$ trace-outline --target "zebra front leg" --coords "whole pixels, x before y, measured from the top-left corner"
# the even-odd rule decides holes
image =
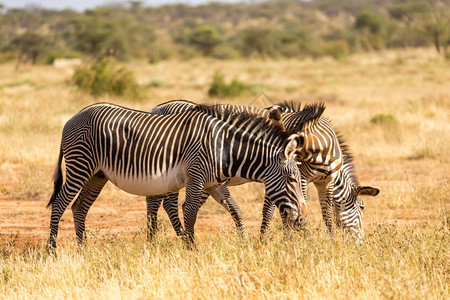
[[[75,228],[77,239],[78,245],[81,246],[84,242],[86,238],[85,229],[85,222],[86,216],[91,206],[97,198],[99,194],[108,180],[102,172],[98,172],[85,184],[76,201],[73,203],[71,208],[73,213]]]
[[[266,194],[264,200],[264,202],[262,214],[263,215],[262,219],[262,223],[260,231],[260,241],[264,242],[266,237],[267,231],[270,223],[273,217],[274,212],[275,208],[275,204],[271,201],[270,197]]]
[[[182,236],[184,230],[179,217],[178,206],[178,199],[179,193],[177,192],[165,196],[164,199],[163,206],[175,231],[177,235],[178,236]]]
[[[226,185],[224,184],[217,187],[209,189],[208,191],[214,199],[226,209],[231,215],[235,223],[236,227],[238,231],[241,236],[245,236],[245,227],[243,221],[243,217],[242,212],[240,208],[231,195]],[[204,197],[202,194],[202,198]]]
[[[160,206],[165,196],[147,196],[146,198],[147,214],[147,240],[151,240],[156,233],[158,229],[157,220],[157,214]]]
[[[186,200],[182,207],[183,209],[184,221],[185,229],[184,236],[189,247],[190,246],[191,248],[194,244],[195,235],[194,237],[194,228],[197,217],[198,212],[201,205],[201,198],[203,191],[203,186],[205,185],[199,182],[192,183],[186,184]]]
[[[322,216],[329,233],[332,237],[334,235],[333,226],[333,198],[334,182],[331,180],[328,181],[315,183],[315,185],[318,191],[320,204],[321,208]]]

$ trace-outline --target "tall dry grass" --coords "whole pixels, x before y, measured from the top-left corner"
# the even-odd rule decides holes
[[[93,298],[97,297],[168,298],[238,298],[247,297],[306,298],[315,297],[340,298],[448,298],[449,284],[448,226],[450,202],[449,168],[450,128],[450,64],[431,50],[423,50],[394,51],[352,56],[342,61],[328,59],[312,60],[219,61],[204,59],[188,61],[168,61],[153,65],[131,62],[126,66],[134,71],[141,84],[151,86],[140,100],[103,97],[95,98],[80,92],[67,82],[73,72],[69,69],[55,69],[50,66],[30,66],[14,73],[14,64],[0,65],[0,196],[0,201],[8,210],[0,209],[0,298]],[[325,233],[314,188],[309,188],[310,228],[309,233],[294,235],[285,240],[276,217],[273,223],[272,239],[264,246],[256,240],[260,222],[263,192],[261,185],[255,184],[232,188],[232,193],[243,210],[250,239],[241,242],[236,238],[231,218],[211,200],[202,208],[197,225],[198,251],[187,251],[175,237],[163,212],[162,229],[154,243],[146,243],[144,236],[145,200],[125,193],[108,184],[91,210],[87,220],[89,244],[79,251],[74,244],[72,212],[67,211],[63,217],[57,258],[47,257],[40,242],[46,238],[50,213],[43,208],[51,192],[51,178],[57,158],[62,127],[69,118],[83,107],[97,101],[107,101],[147,111],[160,102],[183,98],[200,102],[217,101],[206,96],[215,70],[225,73],[227,81],[235,78],[259,88],[274,101],[289,100],[324,100],[327,105],[325,115],[331,118],[336,129],[343,134],[355,157],[355,164],[361,183],[379,185],[382,193],[376,198],[366,199],[364,222],[366,239],[363,245],[346,244],[339,235],[333,242]],[[26,225],[32,223],[41,229],[25,244],[21,238],[28,234]],[[393,116],[395,122],[370,122],[378,114]],[[19,204],[27,199],[41,204],[31,209]],[[252,98],[240,97],[229,102],[248,105]],[[13,208],[5,205],[15,201],[19,203]]]

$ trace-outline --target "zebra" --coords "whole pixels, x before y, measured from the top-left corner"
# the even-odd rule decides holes
[[[300,190],[300,175],[294,156],[301,142],[300,133],[304,128],[299,127],[287,132],[269,124],[265,119],[249,117],[247,113],[238,113],[209,106],[201,106],[173,115],[156,115],[108,103],[98,103],[84,108],[70,119],[63,128],[58,162],[55,170],[53,193],[47,205],[51,208],[50,231],[47,245],[49,249],[55,249],[60,218],[71,201],[80,193],[72,206],[77,240],[81,245],[85,238],[85,217],[90,207],[108,180],[125,191],[137,195],[162,195],[176,192],[186,186],[186,202],[183,207],[185,231],[183,235],[189,244],[194,244],[194,227],[203,190],[208,192],[225,182],[256,181],[264,183],[266,193],[279,209],[284,223],[292,225],[296,223],[305,210],[303,194]],[[313,124],[321,115],[324,108],[319,108],[307,120]],[[66,178],[63,184],[61,165],[64,157]]]
[[[334,131],[329,121],[322,116],[318,125],[322,128],[321,135],[327,137],[309,141],[311,148],[305,145],[304,149],[313,149],[313,151],[300,153],[302,159],[314,158],[298,166],[304,181],[313,182],[318,190],[323,219],[329,232],[333,235],[332,219],[335,215],[336,224],[346,232],[350,232],[358,241],[363,239],[362,217],[363,201],[357,195],[363,195],[376,196],[379,192],[379,188],[370,186],[360,186],[354,171],[353,159],[342,137]],[[231,108],[242,112],[246,111],[260,116],[264,115],[277,120],[285,120],[283,125],[289,128],[295,125],[296,120],[289,115],[300,109],[300,105],[296,105],[292,102],[285,102],[266,109],[235,105],[221,105],[224,107]],[[221,187],[223,197],[211,196],[229,211],[240,233],[244,230],[241,211],[225,187]],[[174,100],[158,105],[150,113],[163,114],[175,113],[196,106],[194,102],[183,100]],[[147,197],[147,214],[149,222],[149,231],[150,237],[157,229],[157,213],[163,197]],[[178,194],[167,196],[163,203],[173,225],[176,221],[178,210],[176,204]],[[269,224],[274,212],[274,206],[266,199],[263,209],[265,211],[261,230],[263,234],[267,228],[265,224]],[[302,190],[306,201],[306,183],[302,183]],[[210,196],[205,192],[202,196],[202,204]],[[284,113],[280,118],[280,111]],[[309,136],[317,137],[317,134]]]

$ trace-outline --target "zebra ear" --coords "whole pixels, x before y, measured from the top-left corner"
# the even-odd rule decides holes
[[[288,138],[285,147],[284,151],[284,155],[286,159],[290,159],[296,155],[296,150],[303,145],[303,134],[291,134]]]
[[[379,194],[380,190],[378,187],[372,186],[360,186],[358,190],[358,195],[376,196]]]

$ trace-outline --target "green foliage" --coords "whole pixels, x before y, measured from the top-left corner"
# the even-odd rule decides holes
[[[396,119],[393,115],[387,114],[377,114],[371,118],[370,122],[374,124],[389,125],[395,125],[398,123]]]
[[[250,56],[254,55],[262,57],[273,57],[277,55],[277,50],[281,44],[280,38],[278,32],[270,28],[258,27],[250,27],[245,29],[239,33],[240,45],[240,49],[244,56]]]
[[[286,57],[290,58],[317,57],[328,55],[340,59],[351,53],[363,50],[378,50],[386,48],[434,46],[438,52],[445,56],[448,51],[450,37],[450,8],[438,0],[371,0],[360,2],[347,0],[339,1],[327,0],[305,1],[281,0],[231,4],[213,3],[196,6],[179,4],[156,7],[144,7],[143,1],[130,1],[129,8],[113,6],[100,7],[80,13],[69,10],[57,11],[38,9],[4,9],[0,19],[0,52],[11,52],[10,45],[18,43],[17,39],[24,31],[41,33],[41,39],[45,37],[55,43],[50,49],[36,45],[38,49],[20,44],[13,50],[22,58],[32,61],[49,56],[47,60],[50,64],[56,53],[81,53],[97,60],[107,56],[122,60],[133,58],[147,59],[151,64],[174,57],[188,59],[201,55],[221,59],[230,59],[238,57]],[[27,53],[18,51],[17,47],[27,49]]]
[[[72,19],[70,23],[73,29],[73,42],[75,49],[98,59],[108,56],[112,56],[121,59],[125,59],[130,56],[142,56],[142,52],[153,43],[156,37],[151,26],[138,23],[126,15],[112,16],[113,12],[107,10],[92,13]]]
[[[123,67],[119,67],[112,59],[103,58],[102,60],[95,62],[89,67],[78,67],[75,71],[72,79],[76,86],[94,96],[97,96],[105,94],[109,94],[126,97],[134,98],[138,97],[139,87],[132,72]]]
[[[356,29],[363,30],[368,30],[370,33],[375,34],[381,34],[383,29],[383,22],[380,16],[372,12],[366,11],[357,15],[354,25]]]
[[[19,57],[19,64],[22,59],[26,61],[30,61],[34,64],[36,64],[39,58],[50,49],[51,44],[50,39],[46,36],[41,35],[34,32],[26,32],[20,35],[19,35],[12,39],[8,48],[18,53]]]
[[[163,60],[167,60],[171,58],[174,54],[173,50],[167,47],[162,46],[158,45],[153,45],[151,48],[148,59],[149,64],[155,64]]]
[[[349,55],[350,51],[349,47],[346,41],[342,40],[343,41],[334,41],[328,42],[324,44],[324,53],[338,60],[342,59]]]
[[[241,56],[239,51],[236,49],[230,46],[224,45],[223,44],[215,47],[214,50],[211,55],[213,58],[225,60],[228,59],[233,59],[238,58]]]
[[[248,92],[249,88],[246,84],[234,78],[230,84],[226,84],[224,79],[224,75],[220,72],[216,71],[213,77],[213,81],[208,91],[208,95],[213,97],[224,98],[230,98],[237,97],[247,92]]]
[[[217,45],[221,43],[222,38],[219,32],[215,27],[208,25],[204,25],[197,28],[191,35],[189,39],[189,42],[198,48],[205,56],[209,56]]]
[[[405,2],[395,3],[388,5],[388,9],[389,15],[396,19],[406,23],[412,22],[415,17],[419,14],[423,14],[424,13],[429,12],[430,8],[426,2],[419,1],[415,2]]]
[[[0,64],[10,62],[15,60],[15,55],[11,52],[2,52],[4,53],[0,53]]]

